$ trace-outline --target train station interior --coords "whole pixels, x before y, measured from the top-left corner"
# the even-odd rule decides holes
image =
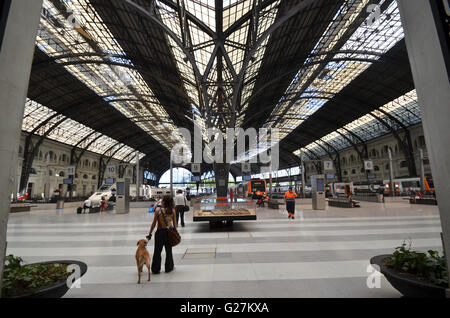
[[[450,133],[447,126],[450,115],[450,4],[448,0],[23,0],[4,0],[0,6],[0,166],[0,296],[6,298],[424,298],[449,298],[450,224]]]

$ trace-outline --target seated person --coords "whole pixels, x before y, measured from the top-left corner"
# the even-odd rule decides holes
[[[83,213],[86,213],[86,209],[87,209],[91,208],[91,204],[92,206],[90,199],[89,201],[89,197],[88,199],[84,201],[83,208]]]

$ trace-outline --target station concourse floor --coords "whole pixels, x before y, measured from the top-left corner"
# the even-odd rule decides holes
[[[8,248],[7,253],[22,257],[26,263],[66,259],[84,261],[88,266],[88,271],[81,281],[81,288],[70,289],[64,297],[114,297],[137,298],[144,297],[203,298],[313,298],[332,297],[397,298],[401,296],[382,276],[380,288],[369,289],[367,285],[369,260],[372,256],[390,253],[405,240],[411,239],[413,248],[424,251],[431,249],[442,251],[440,236],[441,228],[437,206],[413,205],[401,198],[386,198],[386,204],[361,202],[361,208],[350,209],[329,207],[324,211],[312,211],[310,199],[297,200],[295,221],[289,220],[283,206],[278,210],[257,207],[257,221],[236,221],[232,227],[210,228],[208,223],[192,223],[193,212],[186,212],[186,228],[179,228],[183,243],[174,248],[175,271],[165,274],[163,268],[159,275],[152,275],[151,283],[146,281],[146,268],[143,274],[143,284],[137,285],[137,271],[134,257],[139,239],[146,237],[154,215],[147,212],[148,203],[132,203],[129,215],[119,215],[112,212],[101,214],[77,215],[73,207],[61,211],[45,210],[10,214],[8,229]],[[152,258],[154,238],[148,248]]]

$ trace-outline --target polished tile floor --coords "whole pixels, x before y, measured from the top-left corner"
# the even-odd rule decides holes
[[[192,223],[192,211],[186,214],[186,227],[181,229],[182,243],[174,249],[175,271],[152,276],[152,281],[137,286],[137,272],[134,258],[137,240],[146,237],[154,214],[148,213],[145,203],[132,203],[131,213],[127,215],[117,215],[113,213],[86,215],[77,215],[72,207],[62,211],[50,210],[39,210],[29,213],[17,213],[10,215],[8,230],[8,254],[20,256],[28,263],[48,260],[69,259],[81,260],[89,266],[87,274],[81,279],[81,288],[70,290],[65,297],[251,297],[400,297],[399,293],[382,277],[381,288],[371,289],[367,287],[369,259],[374,255],[390,253],[405,240],[411,240],[413,246],[419,250],[435,249],[441,251],[440,233],[441,229],[438,210],[435,206],[411,205],[401,198],[391,198],[384,204],[362,202],[359,209],[329,208],[324,211],[312,211],[310,199],[297,200],[295,221],[288,220],[284,208],[273,210],[257,208],[258,221],[235,222],[234,227],[210,228],[208,223]],[[153,254],[153,239],[149,244],[149,252]]]

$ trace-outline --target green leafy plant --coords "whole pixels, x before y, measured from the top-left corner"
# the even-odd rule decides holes
[[[31,265],[22,265],[23,261],[20,257],[15,257],[9,254],[6,258],[3,276],[2,297],[10,297],[17,296],[32,292],[42,287],[49,286],[59,281],[67,279],[71,273],[67,271],[67,265],[63,264]]]
[[[391,257],[385,263],[386,266],[400,272],[416,276],[420,279],[428,280],[437,286],[448,287],[448,275],[446,267],[446,260],[444,256],[440,256],[438,251],[428,250],[427,253],[418,252],[411,249],[411,242],[407,245],[404,241],[401,246],[397,247]]]

